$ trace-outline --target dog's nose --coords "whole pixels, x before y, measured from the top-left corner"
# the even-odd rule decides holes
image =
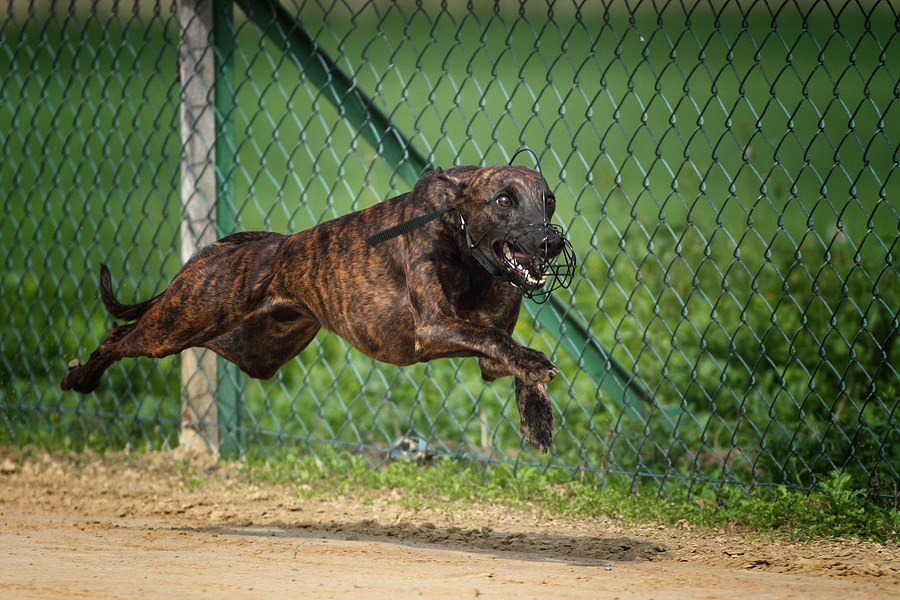
[[[542,239],[539,245],[544,254],[544,257],[550,259],[554,258],[560,254],[565,244],[565,238],[555,233],[550,233]]]

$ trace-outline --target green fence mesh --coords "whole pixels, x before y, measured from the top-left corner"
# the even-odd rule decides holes
[[[216,99],[220,117],[233,127],[233,164],[218,167],[236,208],[234,223],[220,230],[296,231],[406,191],[423,165],[504,164],[523,145],[534,149],[559,202],[558,218],[575,245],[580,267],[573,287],[521,317],[516,338],[553,356],[563,373],[549,386],[558,425],[551,454],[541,457],[522,442],[509,379],[483,384],[475,360],[444,360],[402,369],[375,363],[326,333],[269,382],[232,377],[243,407],[228,428],[248,454],[336,448],[366,453],[376,462],[417,449],[471,459],[589,471],[698,492],[765,485],[811,488],[822,473],[846,472],[873,494],[896,497],[900,473],[899,274],[894,256],[900,240],[900,86],[900,18],[892,2],[584,2],[537,0],[484,2],[239,0],[228,39],[217,39],[218,56],[234,65],[229,96]],[[2,286],[0,313],[8,324],[0,334],[0,442],[163,448],[177,445],[182,420],[179,358],[126,360],[112,368],[98,391],[85,397],[58,390],[68,360],[86,357],[103,338],[111,322],[96,297],[99,264],[109,264],[120,299],[128,303],[161,292],[179,267],[181,142],[178,3],[8,0],[0,29],[0,155]],[[396,147],[372,134],[389,127]]]

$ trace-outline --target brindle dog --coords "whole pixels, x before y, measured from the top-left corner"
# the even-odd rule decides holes
[[[530,445],[546,453],[552,441],[553,415],[545,387],[560,371],[543,353],[516,343],[512,337],[523,295],[542,290],[560,252],[571,259],[571,247],[556,227],[548,224],[556,201],[540,173],[521,166],[462,167],[424,174],[411,192],[292,235],[264,232],[235,233],[199,251],[183,266],[164,293],[144,302],[123,306],[113,295],[109,270],[101,266],[100,295],[111,316],[132,323],[116,325],[85,365],[73,360],[60,387],[87,394],[98,387],[102,373],[121,358],[146,356],[160,359],[192,347],[210,348],[253,378],[267,379],[311,342],[320,327],[336,333],[374,360],[403,366],[445,357],[478,357],[484,381],[513,375],[522,433]],[[566,277],[571,278],[573,264],[568,264]]]

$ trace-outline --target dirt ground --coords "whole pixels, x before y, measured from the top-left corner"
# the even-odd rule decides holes
[[[589,598],[593,599],[756,598],[878,599],[900,597],[900,546],[850,541],[785,542],[726,533],[700,534],[687,527],[626,527],[608,519],[552,519],[496,506],[467,510],[415,511],[401,507],[402,490],[387,491],[377,497],[306,500],[297,496],[297,485],[251,482],[238,466],[209,467],[195,461],[187,470],[172,454],[58,457],[47,454],[31,456],[0,448],[0,598],[18,598],[274,598],[278,597],[395,599],[410,598]]]

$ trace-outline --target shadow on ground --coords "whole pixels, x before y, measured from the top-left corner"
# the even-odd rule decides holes
[[[251,527],[203,527],[196,529],[229,535],[272,535],[273,529],[278,531],[277,535],[288,535],[293,530],[309,535],[322,534],[338,539],[375,541],[380,540],[407,543],[429,543],[493,551],[505,551],[553,556],[613,561],[655,560],[668,558],[667,547],[656,542],[624,537],[607,537],[573,536],[533,533],[507,533],[486,528],[478,529],[444,528],[427,522],[420,525],[404,522],[387,525],[369,519],[345,523],[327,521],[322,523],[306,522],[286,523],[280,520],[264,524],[255,524]]]

